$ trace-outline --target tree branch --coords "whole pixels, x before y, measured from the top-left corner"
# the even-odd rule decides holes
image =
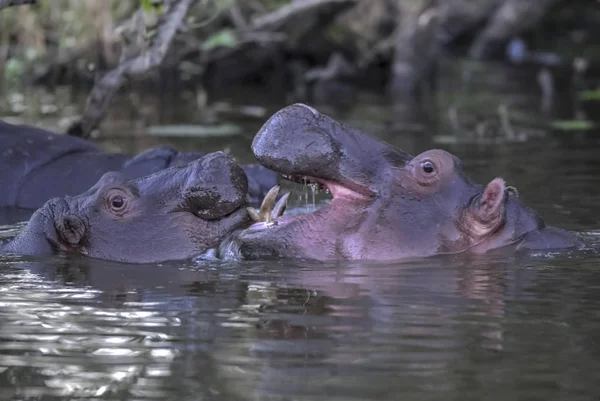
[[[98,125],[106,112],[112,99],[122,85],[131,80],[142,77],[152,70],[160,66],[168,51],[176,32],[181,25],[190,6],[196,0],[174,0],[158,25],[158,32],[149,49],[140,55],[131,59],[125,59],[114,69],[105,74],[101,80],[95,84],[88,99],[84,113],[80,121],[76,122],[67,129],[68,134],[87,138]]]

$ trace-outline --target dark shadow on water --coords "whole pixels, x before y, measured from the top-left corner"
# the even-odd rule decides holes
[[[16,223],[27,221],[36,210],[25,209],[10,207],[0,207],[0,225],[12,225]]]

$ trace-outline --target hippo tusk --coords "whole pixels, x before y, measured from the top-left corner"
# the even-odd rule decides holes
[[[286,210],[288,197],[289,199],[290,192],[284,194],[275,205],[271,213],[271,218],[274,220],[283,215],[284,211]]]
[[[285,194],[276,202],[277,197],[280,189],[280,185],[276,185],[268,191],[262,203],[258,212],[252,208],[248,207],[247,210],[249,217],[256,222],[263,222],[269,225],[276,224],[279,217],[283,215],[287,205],[287,200],[289,197],[289,192]]]
[[[251,207],[247,207],[246,209],[249,216],[254,222],[258,222],[260,221],[260,217],[258,213],[252,208]]]

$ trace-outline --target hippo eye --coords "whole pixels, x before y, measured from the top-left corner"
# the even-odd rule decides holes
[[[126,212],[128,200],[126,195],[121,191],[117,189],[110,190],[105,199],[107,209],[114,214],[121,216]]]
[[[124,206],[125,202],[123,197],[121,196],[116,196],[112,198],[111,203],[112,208],[118,210],[122,208]]]
[[[435,167],[433,163],[429,160],[428,160],[421,162],[421,167],[424,173],[428,175],[433,174],[435,171]]]

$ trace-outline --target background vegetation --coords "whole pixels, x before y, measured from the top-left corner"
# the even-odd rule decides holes
[[[440,65],[448,57],[499,62],[525,68],[537,68],[541,93],[556,92],[556,77],[567,75],[577,85],[578,99],[589,104],[599,99],[595,73],[600,54],[599,32],[600,8],[595,0],[562,1],[558,0],[450,0],[446,1],[396,0],[193,0],[159,68],[128,78],[119,93],[141,113],[148,98],[171,92],[192,99],[205,120],[211,116],[209,99],[225,92],[225,88],[253,86],[278,89],[284,93],[281,103],[296,101],[323,103],[345,100],[344,108],[355,103],[354,89],[365,89],[386,94],[391,102],[413,102],[428,91],[447,99],[450,95],[436,90]],[[0,109],[5,116],[20,116],[29,122],[37,122],[40,116],[60,114],[63,119],[54,129],[65,131],[90,108],[85,107],[87,96],[106,74],[126,61],[149,52],[164,21],[165,12],[178,0],[38,0],[35,5],[12,6],[0,10]],[[585,129],[594,123],[573,111],[554,126],[567,129]],[[502,10],[517,6],[517,22],[502,16]],[[320,2],[324,5],[311,9],[300,9],[307,4]],[[283,12],[295,8],[297,12],[288,15]],[[472,68],[463,63],[460,68]]]

